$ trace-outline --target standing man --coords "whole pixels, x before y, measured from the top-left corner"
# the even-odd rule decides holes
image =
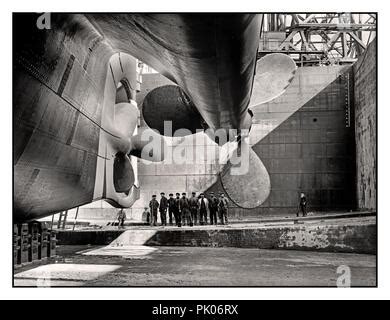
[[[192,227],[193,225],[190,210],[188,199],[186,197],[186,193],[182,193],[182,197],[180,200],[180,204],[179,202],[181,214],[183,218],[183,223]]]
[[[144,211],[142,214],[142,221],[148,223],[146,224],[150,224],[150,211],[149,213],[147,206],[146,208],[145,206]]]
[[[299,212],[302,211],[303,217],[307,216],[307,202],[305,194],[302,192],[301,192],[299,204],[299,208],[297,213],[297,217],[299,217]]]
[[[210,215],[210,223],[213,224],[217,225],[217,217],[218,207],[219,201],[217,197],[215,197],[214,192],[211,192],[210,195],[209,207]]]
[[[119,223],[118,224],[118,228],[124,227],[124,222],[126,219],[126,213],[123,208],[121,208],[118,213],[117,218]]]
[[[174,209],[175,221],[177,226],[179,227],[183,226],[181,224],[181,217],[180,200],[180,193],[176,193],[176,197],[174,205]]]
[[[196,193],[194,192],[192,192],[192,196],[189,200],[188,199],[190,208],[191,216],[192,220],[195,225],[196,225],[198,221],[197,217],[198,207],[198,200],[196,197]]]
[[[199,212],[200,220],[200,224],[202,225],[207,224],[207,217],[209,209],[209,203],[208,199],[204,197],[204,193],[201,193],[198,202]]]
[[[176,216],[174,208],[175,206],[175,199],[173,197],[173,193],[171,193],[169,194],[168,205],[169,223],[169,225],[172,225],[172,215],[174,215],[176,222]]]
[[[164,192],[161,192],[160,194],[161,196],[159,209],[160,213],[161,225],[166,226],[166,213],[168,206],[168,201],[166,197]]]
[[[228,224],[228,200],[225,198],[223,193],[220,194],[219,205],[219,213],[221,224]]]
[[[151,215],[150,225],[152,226],[156,226],[157,224],[157,213],[159,206],[159,204],[157,200],[156,199],[156,195],[152,195],[152,199],[149,204],[150,211]]]

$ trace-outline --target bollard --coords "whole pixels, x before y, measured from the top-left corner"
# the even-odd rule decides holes
[[[48,249],[50,234],[48,228],[48,223],[44,222],[43,221],[40,225],[40,249],[39,251],[40,255],[39,259],[43,259],[48,257]]]
[[[20,247],[21,245],[20,252],[20,263],[22,264],[31,261],[31,244],[30,242],[31,236],[29,232],[28,224],[23,224],[19,225],[19,233],[21,238],[20,241]]]
[[[56,245],[57,241],[56,236],[57,232],[53,230],[51,230],[50,234],[50,238],[48,246],[48,256],[51,257],[52,257],[56,255]]]
[[[20,264],[21,262],[21,250],[20,239],[21,239],[19,231],[18,225],[14,224],[13,227],[13,264],[16,265]]]
[[[34,221],[29,223],[29,233],[31,237],[31,240],[30,245],[31,243],[30,251],[31,249],[30,257],[30,261],[34,261],[40,259],[40,253],[39,255],[40,247],[40,233],[39,222]]]

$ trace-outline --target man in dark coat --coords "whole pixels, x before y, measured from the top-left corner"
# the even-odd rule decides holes
[[[160,193],[161,196],[159,208],[161,221],[161,225],[166,226],[166,213],[168,206],[168,200],[165,196],[165,193],[163,192]]]
[[[145,206],[144,211],[142,214],[142,221],[148,223],[146,224],[150,224],[150,211],[149,213],[147,206],[146,208]]]
[[[219,205],[219,213],[221,224],[228,224],[228,201],[225,197],[223,193],[220,194]]]
[[[122,227],[123,229],[124,225],[124,221],[126,220],[126,213],[123,208],[119,210],[117,220],[118,218],[119,223],[118,224],[118,228]]]
[[[207,198],[205,198],[204,193],[201,193],[198,202],[199,211],[200,223],[202,225],[207,224],[207,217],[209,210],[209,202]]]
[[[182,198],[181,198],[179,203],[179,207],[183,220],[183,224],[185,223],[186,225],[193,226],[193,222],[191,216],[189,204],[188,200],[186,197],[186,193],[182,193]]]
[[[209,207],[210,215],[210,224],[214,224],[217,225],[217,216],[219,200],[216,196],[215,198],[214,192],[211,192],[210,195]]]
[[[175,218],[175,222],[176,222],[175,205],[175,199],[173,197],[173,193],[171,193],[169,194],[168,205],[169,223],[171,226],[172,224],[172,214]]]
[[[299,207],[297,214],[297,217],[299,217],[299,212],[302,211],[302,213],[303,217],[307,216],[307,200],[305,194],[302,192],[300,196]]]
[[[176,193],[176,197],[175,201],[174,208],[175,221],[177,226],[180,227],[182,226],[181,218],[180,201],[180,193]]]
[[[198,200],[195,192],[192,192],[192,197],[188,200],[190,209],[192,222],[196,225],[198,221],[197,214],[198,216]]]
[[[156,226],[157,224],[157,213],[159,206],[159,204],[157,200],[156,199],[156,195],[152,195],[152,199],[149,203],[149,206],[151,214],[151,226]]]

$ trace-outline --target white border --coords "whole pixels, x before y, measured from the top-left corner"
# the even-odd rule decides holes
[[[162,297],[169,299],[320,299],[388,299],[390,285],[389,240],[390,214],[387,203],[389,198],[387,185],[390,181],[389,154],[389,124],[390,114],[387,95],[389,91],[388,76],[390,72],[388,65],[390,50],[386,34],[389,30],[390,10],[385,1],[351,1],[329,0],[316,3],[310,0],[300,1],[256,1],[244,0],[227,2],[206,0],[188,1],[179,0],[133,1],[90,1],[68,0],[59,2],[51,1],[24,1],[1,1],[1,41],[2,45],[1,56],[1,107],[2,113],[0,118],[1,142],[1,196],[0,269],[0,298],[5,299],[158,299]],[[12,200],[12,145],[11,140],[12,120],[12,12],[27,11],[39,12],[48,11],[92,11],[96,12],[113,11],[135,12],[162,11],[223,11],[292,11],[297,12],[316,11],[321,12],[360,11],[365,12],[379,11],[379,38],[378,44],[379,64],[379,83],[378,87],[379,97],[378,133],[379,163],[379,236],[379,289],[342,289],[274,288],[126,288],[50,288],[31,289],[11,288],[12,270],[12,245],[11,222]]]

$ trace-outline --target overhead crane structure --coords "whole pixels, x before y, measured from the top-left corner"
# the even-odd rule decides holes
[[[367,46],[376,37],[376,14],[372,13],[314,13],[308,14],[286,13],[281,14],[277,13],[272,13],[264,16],[260,38],[259,52],[259,56],[269,53],[277,52],[289,54],[296,62],[298,66],[347,64],[355,62],[359,56],[361,56]]]

